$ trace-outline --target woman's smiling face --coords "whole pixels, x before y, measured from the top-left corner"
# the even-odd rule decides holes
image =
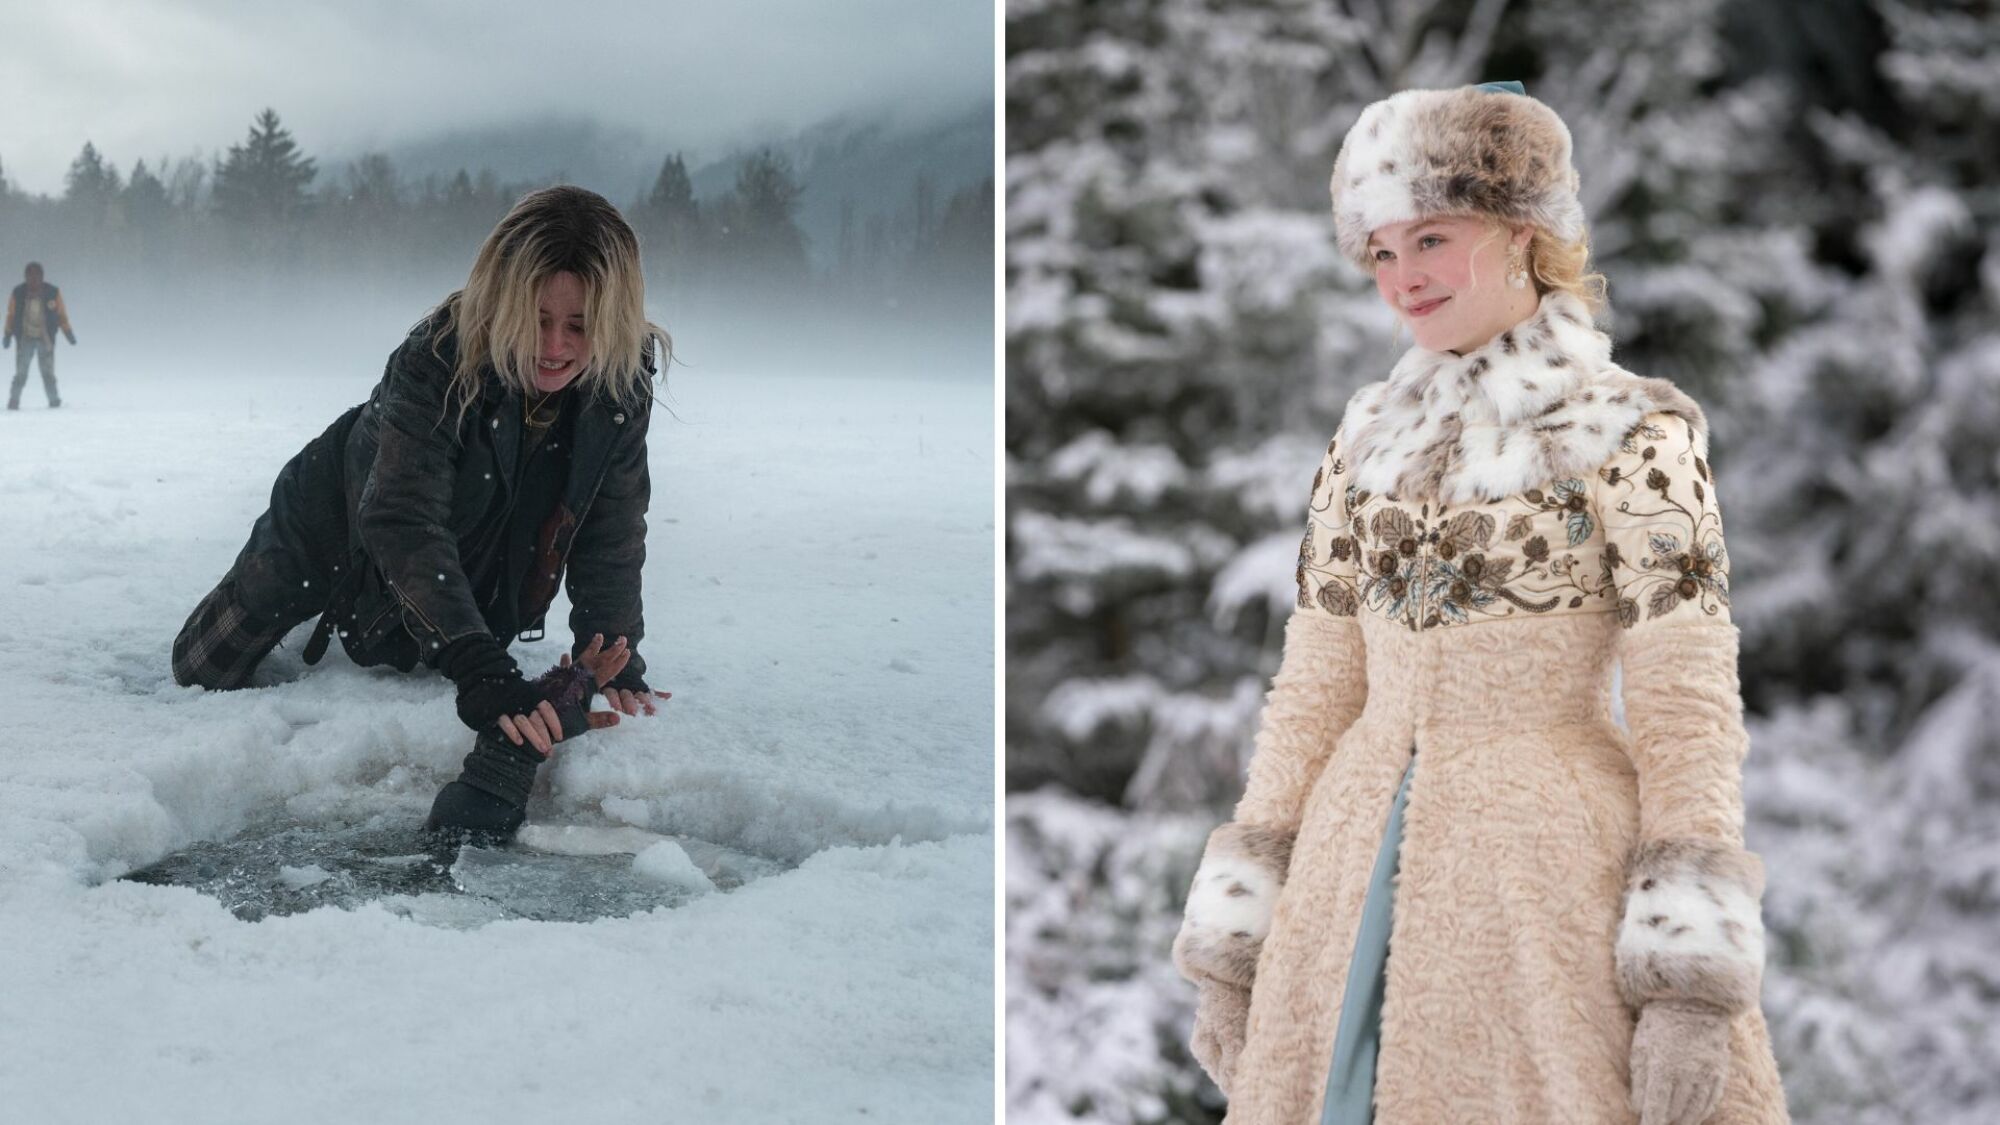
[[[590,361],[591,346],[585,323],[586,293],[582,282],[574,273],[558,272],[543,281],[538,293],[538,348],[534,384],[543,394],[560,391],[572,383]]]
[[[1422,219],[1384,226],[1373,233],[1368,244],[1379,294],[1411,330],[1418,346],[1434,351],[1464,352],[1476,348],[1530,314],[1538,299],[1532,286],[1516,290],[1506,285],[1506,260],[1509,243],[1526,246],[1532,235],[1531,227],[1513,233],[1485,218],[1459,216]]]

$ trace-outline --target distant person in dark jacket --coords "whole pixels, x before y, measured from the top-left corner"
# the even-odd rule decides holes
[[[36,261],[26,265],[24,283],[12,289],[5,317],[4,332],[0,334],[0,347],[10,346],[17,336],[22,344],[16,355],[15,374],[11,383],[7,409],[18,410],[20,397],[27,379],[31,357],[38,357],[40,374],[50,408],[60,407],[61,403],[54,374],[54,344],[58,330],[74,346],[76,342],[60,292],[54,285],[45,283],[43,267]]]
[[[567,574],[573,654],[593,671],[611,669],[601,689],[618,714],[653,714],[657,703],[644,677],[641,577],[650,489],[646,440],[654,374],[671,355],[668,334],[645,318],[638,240],[616,208],[596,193],[565,185],[524,196],[484,241],[466,284],[421,321],[393,353],[369,400],[348,410],[280,470],[269,502],[228,574],[197,606],[172,646],[176,682],[218,689],[246,687],[256,666],[293,627],[319,617],[303,659],[316,664],[335,632],[356,664],[436,668],[456,684],[458,715],[479,736],[464,775],[440,794],[432,826],[509,832],[519,824],[537,763],[584,720],[564,675],[527,680],[506,648],[512,638],[538,639],[559,582]]]

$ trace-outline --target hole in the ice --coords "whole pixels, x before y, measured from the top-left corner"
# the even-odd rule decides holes
[[[132,882],[189,887],[215,898],[245,922],[326,907],[354,908],[373,902],[424,923],[467,928],[503,918],[581,922],[679,906],[705,894],[726,892],[793,865],[692,838],[664,836],[624,826],[529,824],[509,846],[430,849],[407,816],[378,816],[358,823],[302,824],[295,821],[261,823],[224,840],[198,842],[121,877]]]

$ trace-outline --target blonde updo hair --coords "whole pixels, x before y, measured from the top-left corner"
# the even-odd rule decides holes
[[[1581,300],[1594,316],[1600,316],[1608,303],[1608,282],[1604,275],[1591,269],[1588,233],[1576,240],[1565,242],[1543,229],[1536,228],[1526,253],[1530,278],[1540,296],[1554,291],[1567,293]]]
[[[465,287],[449,296],[437,309],[443,322],[433,344],[434,352],[447,335],[456,336],[457,354],[449,394],[459,400],[460,415],[477,398],[488,368],[508,387],[526,398],[536,394],[533,380],[538,350],[540,288],[553,274],[573,273],[584,287],[584,330],[590,342],[590,359],[573,384],[591,394],[604,393],[626,408],[643,406],[651,376],[648,360],[660,371],[671,359],[671,339],[664,329],[646,319],[638,240],[631,226],[606,198],[584,188],[566,185],[538,190],[521,198],[483,241]]]

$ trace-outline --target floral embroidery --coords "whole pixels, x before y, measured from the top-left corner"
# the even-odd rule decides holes
[[[1628,560],[1616,541],[1607,543],[1602,562],[1605,575],[1616,580],[1619,592],[1616,609],[1621,625],[1626,628],[1676,612],[1689,603],[1708,616],[1724,615],[1729,604],[1728,564],[1708,463],[1700,456],[1695,431],[1682,420],[1686,437],[1670,438],[1666,428],[1645,421],[1633,428],[1621,446],[1622,455],[1599,472],[1605,490],[1599,503],[1618,513],[1621,530],[1629,539],[1641,536],[1646,553]],[[1662,445],[1678,450],[1662,464]]]
[[[1667,437],[1666,429],[1643,419],[1626,434],[1621,442],[1621,451],[1628,454],[1641,454],[1641,440],[1662,441]],[[1652,455],[1644,455],[1649,461]],[[1617,475],[1614,466],[1613,478]]]
[[[1320,560],[1314,543],[1327,528],[1334,496],[1342,490],[1327,487],[1330,482],[1342,481],[1346,473],[1346,465],[1338,454],[1342,436],[1338,431],[1329,444],[1321,466],[1314,479],[1311,512],[1301,546],[1296,574],[1298,609],[1309,609],[1315,606],[1335,616],[1354,617],[1359,611],[1359,595],[1350,573],[1357,548],[1351,535],[1337,533],[1326,539],[1326,559]],[[1352,497],[1351,485],[1344,490]]]
[[[1385,554],[1383,559],[1391,561],[1390,573],[1369,578],[1364,590],[1367,605],[1392,617],[1404,617],[1413,607],[1422,577],[1419,562],[1413,558],[1398,567],[1393,564],[1393,557]]]
[[[1583,565],[1585,554],[1571,550],[1553,552],[1543,524],[1567,547],[1575,547],[1596,528],[1583,481],[1567,479],[1499,501],[1455,509],[1421,501],[1414,510],[1388,497],[1357,514],[1352,526],[1359,556],[1361,604],[1415,629],[1583,607],[1587,601],[1608,597],[1612,588]]]
[[[1318,604],[1328,612],[1337,616],[1355,616],[1358,609],[1353,591],[1342,584],[1330,582],[1322,586],[1317,597]]]
[[[1358,609],[1356,595],[1352,586],[1341,581],[1335,576],[1320,574],[1324,581],[1315,589],[1308,576],[1308,567],[1328,566],[1348,560],[1354,551],[1352,538],[1337,535],[1329,542],[1328,559],[1323,563],[1316,563],[1313,550],[1314,528],[1310,523],[1301,544],[1297,578],[1299,609],[1316,605],[1337,616],[1354,616]]]
[[[1462,623],[1468,621],[1472,610],[1489,610],[1496,600],[1509,593],[1503,584],[1515,560],[1502,558],[1489,568],[1483,555],[1467,555],[1459,566],[1441,560],[1435,565],[1429,596],[1437,604],[1441,617]]]
[[[1568,478],[1555,483],[1552,488],[1553,495],[1545,495],[1541,489],[1528,489],[1521,495],[1530,502],[1539,505],[1545,510],[1561,512],[1564,516],[1569,545],[1577,546],[1589,539],[1595,525],[1590,513],[1588,493],[1583,481],[1573,478]]]
[[[1627,434],[1618,452],[1590,478],[1563,477],[1494,501],[1455,505],[1374,493],[1349,483],[1339,434],[1330,445],[1315,484],[1311,515],[1298,557],[1298,606],[1352,618],[1363,608],[1415,630],[1550,613],[1612,612],[1625,628],[1674,611],[1687,601],[1714,615],[1728,604],[1727,566],[1707,463],[1686,420],[1664,412],[1648,415]],[[1669,425],[1687,426],[1684,452],[1667,454]]]

